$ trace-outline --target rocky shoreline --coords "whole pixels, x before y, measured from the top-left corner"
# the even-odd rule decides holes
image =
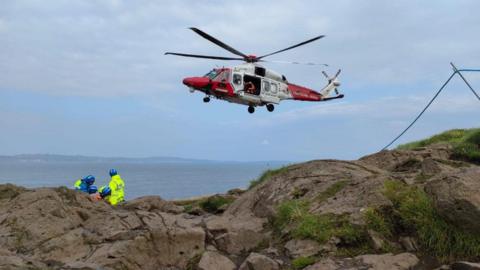
[[[480,269],[480,243],[480,169],[479,165],[452,158],[452,147],[445,143],[411,150],[384,151],[355,161],[321,160],[293,165],[271,172],[248,191],[234,190],[226,194],[186,201],[166,201],[157,196],[142,197],[114,207],[107,204],[90,201],[87,195],[63,187],[28,189],[8,184],[0,186],[0,269],[226,269],[253,270],[258,269]]]

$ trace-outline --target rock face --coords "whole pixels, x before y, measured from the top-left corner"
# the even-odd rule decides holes
[[[454,173],[444,174],[440,175],[426,185],[426,190],[432,197],[440,214],[458,226],[476,232],[480,231],[480,167],[465,168]]]
[[[56,268],[75,268],[72,262],[80,263],[88,269],[96,269],[100,267],[107,269],[156,269],[160,266],[184,268],[190,259],[204,251],[206,234],[200,225],[200,219],[185,218],[181,215],[164,212],[175,207],[166,202],[162,202],[157,198],[143,198],[141,204],[149,210],[134,210],[138,204],[136,200],[119,207],[112,207],[105,203],[93,203],[87,195],[64,188],[27,190],[19,192],[11,187],[2,186],[0,205],[0,249],[10,265],[19,265],[30,260],[35,264]],[[13,252],[17,257],[11,257]]]
[[[480,230],[480,167],[472,164],[450,160],[451,148],[442,145],[410,151],[385,151],[353,161],[319,160],[290,166],[248,191],[234,191],[239,197],[221,213],[191,215],[183,212],[184,208],[155,196],[142,197],[113,207],[103,202],[92,202],[87,195],[64,188],[27,189],[10,185],[0,185],[0,269],[106,269],[192,269],[239,269],[243,270],[266,269],[292,269],[295,262],[308,270],[323,269],[431,269],[422,264],[414,253],[423,254],[414,236],[401,234],[384,238],[373,231],[365,229],[366,238],[355,238],[355,226],[365,228],[364,209],[371,207],[381,209],[391,207],[392,202],[383,195],[382,188],[387,179],[425,188],[441,216],[459,226],[477,234]],[[277,230],[274,223],[279,204],[294,200],[308,201],[308,213],[316,218],[320,215],[340,217],[351,226],[341,228],[350,230],[350,241],[360,239],[372,248],[361,249],[376,254],[342,253],[348,246],[348,241],[331,235],[323,242],[305,239],[305,231],[298,238],[289,234],[288,227]],[[476,267],[473,263],[458,263],[450,267],[463,270],[466,264]],[[330,230],[340,229],[339,224],[330,225]],[[396,254],[386,253],[385,247],[395,250]]]

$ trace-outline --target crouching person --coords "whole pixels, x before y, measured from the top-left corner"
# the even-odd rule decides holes
[[[90,188],[93,184],[95,182],[95,178],[93,175],[89,175],[81,179],[79,179],[74,183],[74,187],[76,191],[77,190],[88,193]]]
[[[111,177],[111,181],[109,182],[108,186],[103,188],[106,192],[107,187],[109,191],[109,195],[102,196],[106,201],[112,205],[116,205],[119,203],[124,201],[124,194],[125,184],[124,182],[118,173],[115,169],[111,169],[109,173]],[[100,191],[100,194],[102,194],[102,191]]]

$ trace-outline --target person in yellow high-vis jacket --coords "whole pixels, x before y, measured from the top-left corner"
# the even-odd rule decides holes
[[[116,205],[120,202],[124,202],[124,195],[125,183],[115,169],[111,169],[109,173],[111,177],[111,181],[109,182],[108,187],[110,191],[108,195],[102,196],[106,201],[112,205]],[[103,189],[99,192],[102,194]]]

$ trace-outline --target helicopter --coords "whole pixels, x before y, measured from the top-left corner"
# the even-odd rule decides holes
[[[266,109],[270,112],[274,111],[274,106],[278,104],[283,100],[314,101],[325,101],[342,98],[345,96],[339,93],[338,89],[340,82],[337,77],[342,70],[338,70],[335,75],[331,77],[324,71],[321,73],[326,77],[328,82],[326,86],[319,91],[295,84],[289,82],[285,76],[261,65],[258,63],[265,62],[274,62],[264,60],[266,57],[286,51],[309,43],[325,37],[322,35],[318,36],[278,51],[263,55],[258,57],[254,55],[247,55],[239,51],[197,28],[189,28],[202,37],[237,56],[233,57],[213,56],[170,52],[166,52],[165,55],[172,55],[197,58],[220,60],[231,60],[244,61],[245,63],[232,67],[215,68],[201,77],[188,77],[183,79],[183,84],[190,88],[190,92],[200,91],[206,95],[202,100],[206,103],[210,102],[211,97],[221,100],[248,106],[248,113],[254,113],[257,106],[266,106]],[[288,62],[292,64],[302,64],[298,62]],[[315,63],[305,63],[308,65],[315,65]]]

